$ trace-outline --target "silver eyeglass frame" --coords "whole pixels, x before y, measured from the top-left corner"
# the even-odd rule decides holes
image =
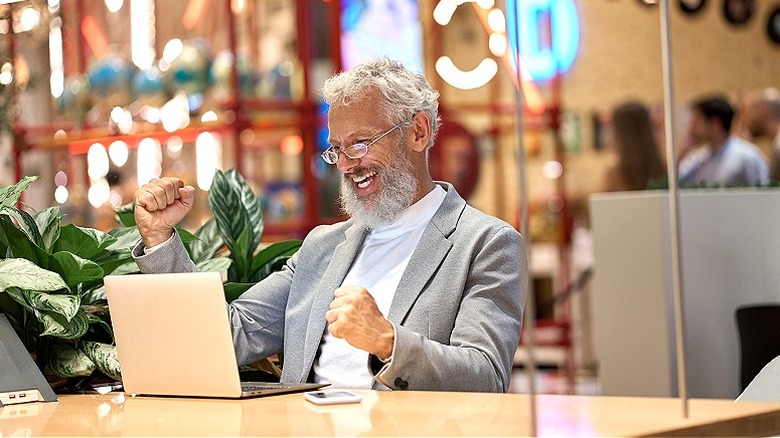
[[[321,153],[321,157],[327,164],[334,165],[338,162],[339,157],[339,153],[343,153],[348,159],[358,159],[363,157],[368,153],[368,148],[408,122],[407,120],[404,120],[395,125],[385,132],[367,143],[359,142],[355,143],[344,148],[332,146],[329,147]]]

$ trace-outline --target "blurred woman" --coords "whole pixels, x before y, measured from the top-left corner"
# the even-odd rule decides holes
[[[617,154],[617,162],[607,170],[605,191],[616,191],[639,190],[663,186],[666,172],[658,143],[654,134],[649,112],[646,106],[637,102],[627,102],[616,107],[613,111],[611,145]]]

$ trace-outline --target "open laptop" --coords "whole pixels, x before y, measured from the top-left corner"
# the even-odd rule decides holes
[[[57,397],[19,338],[5,315],[0,312],[0,407],[15,404],[42,401],[48,402],[57,401]],[[1,419],[6,411],[0,411]]]
[[[134,394],[151,395],[236,398],[254,397],[311,390],[328,385],[320,383],[289,384],[258,382],[240,382],[227,309],[220,274],[211,272],[198,273],[152,274],[106,276],[104,280],[116,341],[125,392]]]

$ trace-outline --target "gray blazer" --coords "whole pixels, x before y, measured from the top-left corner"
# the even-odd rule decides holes
[[[523,238],[515,229],[506,223],[470,207],[448,183],[439,183],[447,192],[445,200],[426,229],[401,279],[387,317],[394,326],[396,337],[392,359],[387,365],[372,356],[368,365],[374,374],[373,389],[504,392],[508,389],[514,353],[519,341],[525,296],[527,267]],[[326,326],[325,314],[336,288],[340,286],[367,232],[350,220],[336,224],[316,227],[307,235],[302,246],[282,270],[271,275],[248,290],[228,306],[239,364],[247,364],[283,351],[285,356],[281,382],[302,382],[309,378]],[[132,251],[143,272],[194,271],[194,267],[178,238],[146,256],[140,243]]]

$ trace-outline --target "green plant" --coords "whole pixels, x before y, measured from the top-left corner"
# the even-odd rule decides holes
[[[107,376],[118,379],[120,374],[101,278],[108,274],[137,271],[137,266],[130,256],[129,245],[139,237],[135,229],[126,227],[118,228],[109,233],[73,225],[61,225],[60,208],[55,206],[32,214],[16,206],[22,193],[38,177],[25,177],[15,185],[0,188],[0,310],[5,313],[42,370],[48,375],[62,377],[88,377],[97,369]]]
[[[114,379],[121,379],[102,278],[109,274],[133,274],[140,272],[130,253],[130,248],[140,237],[134,222],[132,203],[117,210],[117,218],[122,226],[105,233],[94,229],[61,224],[60,210],[57,206],[31,214],[17,206],[21,195],[37,177],[25,177],[15,185],[0,188],[0,312],[5,313],[42,370],[48,375],[68,378],[92,376],[95,369]],[[208,197],[213,217],[192,235],[181,228],[180,234],[187,250],[200,271],[228,271],[228,280],[225,284],[226,300],[232,301],[256,282],[282,267],[286,261],[302,244],[297,240],[284,241],[264,246],[258,252],[264,224],[259,200],[239,174],[232,169],[224,173],[217,171]],[[259,367],[267,371],[278,371],[266,364]]]

